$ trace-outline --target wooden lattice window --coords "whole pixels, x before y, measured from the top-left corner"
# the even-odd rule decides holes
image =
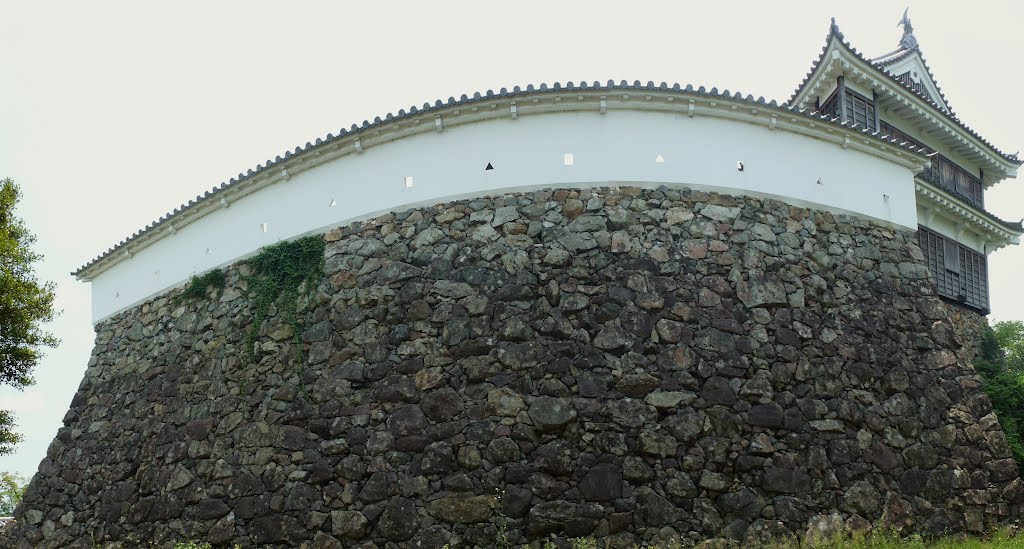
[[[875,111],[875,105],[872,100],[851,90],[847,89],[845,95],[845,108],[846,112],[845,120],[861,127],[865,127],[874,131],[878,129],[876,124]]]
[[[919,244],[936,285],[936,291],[941,296],[987,313],[989,308],[987,269],[987,257],[949,238],[919,225],[918,236]]]

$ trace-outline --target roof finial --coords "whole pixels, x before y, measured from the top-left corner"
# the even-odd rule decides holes
[[[831,34],[838,36],[841,39],[845,39],[843,35],[838,26],[834,17],[832,17],[831,20],[830,30]]]
[[[904,12],[902,19],[898,24],[898,26],[902,25],[904,27],[903,31],[903,35],[900,41],[900,47],[905,50],[910,50],[918,48],[918,43],[913,34],[913,28],[908,15],[909,7],[907,7]]]

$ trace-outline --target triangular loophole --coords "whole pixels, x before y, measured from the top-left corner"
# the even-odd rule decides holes
[[[491,163],[489,162],[488,162],[485,168],[485,171],[492,170],[494,169]]]
[[[664,163],[665,161],[664,157],[660,154],[659,153],[656,157],[655,162],[658,163]]]

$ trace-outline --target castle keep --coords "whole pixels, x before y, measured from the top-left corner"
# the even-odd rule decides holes
[[[11,534],[19,547],[124,546],[201,539],[217,545],[333,547],[490,547],[503,537],[517,544],[555,537],[598,536],[612,546],[719,538],[747,541],[879,525],[920,533],[984,532],[1024,509],[1024,484],[970,360],[975,332],[989,309],[986,254],[1018,241],[1022,228],[985,211],[983,190],[1016,173],[1021,161],[996,149],[957,118],[931,75],[906,17],[899,50],[871,60],[853,49],[833,23],[822,54],[790,100],[783,104],[715,89],[622,82],[559,84],[452,98],[353,127],[267,162],[163,217],[75,272],[92,283],[96,344],[80,389],[26,494]],[[287,241],[322,243],[323,268],[283,301],[260,313],[251,258],[264,246]],[[225,281],[184,295],[187,280],[220,268]]]

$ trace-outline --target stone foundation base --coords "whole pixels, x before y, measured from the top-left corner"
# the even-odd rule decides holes
[[[99,324],[91,363],[61,428],[19,506],[13,537],[18,547],[166,546],[188,538],[249,547],[492,547],[500,531],[516,544],[549,537],[601,536],[621,548],[644,542],[723,537],[746,542],[872,524],[923,533],[981,532],[1021,513],[1024,485],[970,360],[970,315],[953,312],[931,294],[928,270],[912,233],[773,201],[691,191],[626,189],[563,189],[467,200],[385,216],[328,232],[325,275],[300,309],[301,334],[275,309],[262,329],[251,364],[242,347],[254,310],[238,268],[227,268],[227,287],[181,304],[164,295]]]

